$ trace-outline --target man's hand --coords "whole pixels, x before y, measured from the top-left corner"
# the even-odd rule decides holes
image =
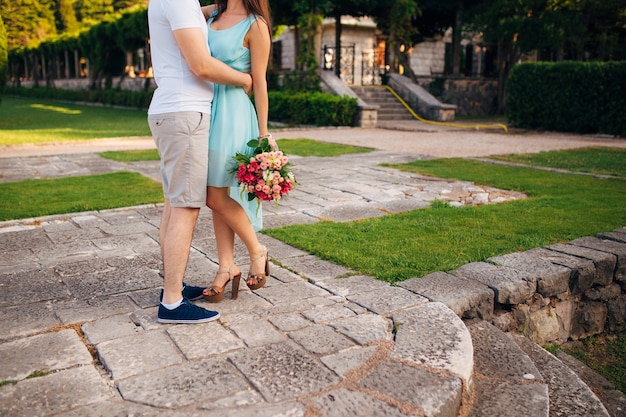
[[[245,91],[251,91],[252,87],[251,75],[237,71],[220,61],[210,55],[207,44],[200,28],[186,28],[173,31],[174,36],[187,63],[192,72],[197,76],[211,82],[229,85],[242,86]]]

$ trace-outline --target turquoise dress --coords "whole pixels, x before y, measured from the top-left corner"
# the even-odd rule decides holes
[[[256,231],[262,229],[262,210],[256,199],[252,201],[247,201],[247,192],[242,196],[234,173],[229,172],[236,164],[232,157],[238,152],[245,153],[251,153],[253,149],[246,145],[249,140],[259,138],[258,120],[255,109],[250,99],[241,87],[215,84],[209,138],[208,170],[207,185],[215,187],[230,187],[230,196],[243,207]],[[251,25],[258,17],[251,15],[233,26],[223,30],[214,30],[210,28],[216,12],[208,19],[209,34],[208,41],[212,56],[241,72],[251,72],[251,61],[249,49],[243,46],[243,40]]]

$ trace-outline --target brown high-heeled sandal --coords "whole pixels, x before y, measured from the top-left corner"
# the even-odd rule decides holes
[[[235,275],[232,274],[232,269],[234,265],[232,265],[226,270],[217,270],[216,276],[220,274],[227,273],[229,277],[228,281],[221,287],[213,285],[207,288],[203,292],[203,296],[206,301],[210,303],[218,303],[222,301],[224,296],[225,287],[230,281],[232,284],[232,290],[231,299],[236,300],[238,296],[239,283],[241,276],[241,272]]]
[[[250,271],[246,280],[246,284],[250,290],[256,290],[264,286],[266,282],[266,278],[270,275],[269,259],[269,255],[268,251],[264,246],[264,253],[256,258],[251,260],[250,267]],[[262,258],[265,258],[264,272],[257,273],[253,274],[251,270],[252,268],[252,264]],[[249,284],[252,280],[253,284]]]

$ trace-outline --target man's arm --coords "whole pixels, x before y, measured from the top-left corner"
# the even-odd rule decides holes
[[[212,4],[210,5],[201,7],[202,12],[207,22],[212,12],[216,9],[217,9],[217,5],[216,4]]]
[[[199,28],[185,28],[176,30],[173,33],[185,60],[194,74],[199,77],[212,82],[220,84],[242,86],[247,94],[252,90],[252,79],[250,75],[233,69],[210,55],[203,34]]]

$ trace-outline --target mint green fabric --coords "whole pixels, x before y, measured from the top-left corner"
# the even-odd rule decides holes
[[[250,99],[241,87],[215,84],[209,139],[209,159],[207,185],[217,187],[230,187],[230,196],[243,207],[256,231],[262,229],[262,210],[256,199],[252,201],[247,201],[247,192],[242,196],[234,173],[228,172],[236,165],[232,157],[238,152],[249,153],[253,150],[246,145],[249,140],[258,138],[259,134],[257,117],[255,109]],[[256,16],[250,15],[239,23],[224,30],[215,30],[211,29],[212,16],[208,22],[209,30],[208,41],[212,56],[227,64],[233,68],[243,72],[251,72],[250,50],[243,46],[243,40],[252,23],[256,20]]]

